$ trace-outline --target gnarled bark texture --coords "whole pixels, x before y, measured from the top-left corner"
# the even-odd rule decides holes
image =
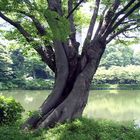
[[[63,65],[66,67],[62,67],[63,64],[68,62],[64,62],[68,59],[64,59],[64,56],[63,58],[63,62],[60,67],[61,68],[60,72],[58,69],[55,83],[54,88],[52,92],[42,105],[39,110],[39,114],[35,114],[30,118],[27,121],[23,126],[25,128],[30,126],[30,128],[42,128],[51,127],[55,125],[55,123],[59,123],[79,117],[81,117],[83,110],[84,109],[87,102],[90,85],[92,79],[94,75],[99,64],[99,62],[103,53],[106,45],[98,40],[96,41],[91,43],[87,50],[86,50],[80,58],[79,59],[76,55],[74,59],[73,58],[69,64],[69,69],[65,69],[68,68],[67,64]],[[61,48],[63,48],[58,42],[57,47],[60,45]],[[60,52],[60,47],[59,50]]]

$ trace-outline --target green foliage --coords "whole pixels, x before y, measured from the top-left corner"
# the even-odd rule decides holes
[[[135,58],[134,54],[134,50],[130,47],[129,46],[125,46],[113,44],[114,45],[112,45],[108,47],[103,55],[102,59],[101,60],[100,66],[104,66],[104,67],[108,68],[112,66],[125,66],[130,65],[135,63],[133,62]]]
[[[11,81],[7,81],[9,82],[0,82],[0,90],[3,90],[14,89],[18,88],[18,85],[15,84]]]
[[[84,118],[76,120],[75,121],[67,123],[60,125],[58,125],[54,128],[47,130],[42,130],[38,132],[31,133],[29,132],[25,132],[19,129],[19,123],[18,125],[8,126],[4,126],[0,127],[0,139],[3,140],[49,140],[98,140],[96,139],[105,140],[139,140],[140,138],[140,129],[136,127],[137,126],[132,123],[118,123],[102,120],[94,120]]]
[[[4,46],[0,45],[0,83],[2,81],[6,83],[13,78],[12,77],[13,72],[11,66],[13,62],[12,61],[10,57],[10,53],[9,53],[7,48],[5,47],[7,46]]]
[[[50,78],[51,79],[53,78],[53,74],[52,73],[46,65],[42,62],[40,58],[37,54],[33,49],[28,50],[25,54],[24,49],[20,49],[18,48],[20,47],[13,44],[9,46],[0,46],[0,90],[11,89],[19,88],[28,87],[27,90],[30,87],[34,88],[38,82],[38,87],[40,90],[42,85],[43,85],[42,89],[44,89],[46,85],[46,87],[50,87],[49,83],[44,82],[44,80],[40,81],[42,80],[35,81],[35,84],[30,83],[26,79],[30,78],[35,79],[40,79],[38,78],[46,79]],[[29,85],[29,87],[27,86]],[[32,86],[33,84],[33,87]],[[30,85],[31,84],[31,86]]]
[[[80,9],[76,11],[75,16],[74,15],[75,20],[77,27],[76,25],[77,29],[81,29],[83,27],[87,27],[87,26],[90,22],[91,15],[88,14],[90,13],[85,13],[84,9],[83,8],[82,6]]]
[[[138,52],[137,52],[133,54],[132,64],[135,65],[140,65],[140,53]]]
[[[106,69],[104,67],[100,67],[97,71],[97,73],[95,75],[93,83],[96,84],[108,84],[106,83],[111,84],[140,84],[140,70],[139,72],[140,66],[136,66],[130,65],[128,66],[124,67],[114,66],[110,67],[112,68]]]
[[[53,36],[54,39],[59,40],[65,41],[70,33],[70,25],[68,19],[67,19],[64,17],[59,16],[56,12],[52,11],[47,9],[45,13],[46,18],[49,25],[51,29]]]
[[[56,140],[98,140],[96,139],[105,140],[115,140],[119,139],[128,140],[138,140],[140,137],[139,129],[135,129],[133,124],[127,124],[127,126],[123,124],[106,121],[101,120],[97,121],[88,119],[79,119],[81,120],[76,120],[71,123],[67,123],[63,125],[58,125],[58,126],[54,128],[49,130],[47,133],[46,138],[49,140],[55,139]]]
[[[25,84],[26,85],[22,87],[23,89],[36,90],[41,90],[48,89],[48,90],[53,88],[54,81],[52,80],[48,80],[37,79],[33,80],[26,80]]]
[[[6,126],[1,126],[0,129],[0,140],[38,140],[40,139],[36,139],[31,133],[26,133],[20,129],[19,125],[12,125],[10,126],[6,125],[8,126],[4,125]]]
[[[21,107],[20,103],[18,103],[12,98],[5,98],[4,96],[0,96],[0,124],[7,124],[16,122],[17,120],[21,118],[21,114],[24,110],[22,106]]]
[[[94,90],[140,90],[140,85],[138,84],[95,84],[94,81],[91,85],[91,88],[89,89]]]

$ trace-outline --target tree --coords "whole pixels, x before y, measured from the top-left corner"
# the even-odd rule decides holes
[[[13,72],[11,66],[13,62],[12,61],[10,58],[10,54],[6,48],[7,47],[1,44],[0,45],[0,83],[5,83],[5,84],[9,82],[13,77]]]
[[[140,65],[140,56],[139,52],[135,53],[134,54],[132,60],[132,64],[135,65]]]
[[[114,45],[112,45],[108,47],[104,53],[102,58],[101,61],[100,66],[104,66],[104,67],[108,68],[112,66],[124,66],[124,67],[128,65],[132,65],[134,50],[129,46],[117,45],[116,44],[114,48]]]
[[[11,58],[13,62],[12,66],[11,64],[11,68],[12,68],[15,79],[18,79],[18,83],[20,78],[21,79],[24,79],[22,78],[24,74],[24,58],[19,49],[15,49],[17,50],[13,50],[11,53]]]
[[[19,31],[20,35],[16,32],[12,30],[11,32],[15,35],[12,37],[19,41],[21,35],[25,38],[28,44],[31,44],[41,57],[42,59],[50,68],[55,74],[55,83],[54,88],[48,98],[44,102],[36,113],[27,120],[23,126],[23,128],[44,128],[50,126],[54,126],[55,123],[59,122],[59,123],[63,122],[67,120],[71,120],[81,116],[87,102],[90,84],[93,77],[98,67],[100,60],[105,49],[107,44],[116,37],[122,33],[126,36],[130,31],[135,30],[139,28],[139,13],[140,1],[136,0],[124,1],[115,0],[113,1],[99,0],[95,0],[95,4],[87,33],[82,49],[82,53],[79,55],[79,43],[76,39],[76,26],[74,13],[75,14],[81,4],[88,1],[80,0],[74,0],[76,1],[68,0],[69,1],[63,0],[38,0],[34,1],[28,0],[7,0],[3,1],[1,0],[0,3],[0,17],[2,18],[13,26]],[[99,23],[95,34],[93,34],[95,23]],[[14,37],[18,34],[18,38]],[[103,7],[105,9],[102,11]]]

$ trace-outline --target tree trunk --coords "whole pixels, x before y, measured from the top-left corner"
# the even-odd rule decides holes
[[[69,75],[65,81],[65,83],[64,84],[62,76],[61,78],[62,79],[55,83],[54,90],[44,102],[40,108],[37,114],[35,114],[28,119],[23,126],[24,130],[26,128],[37,129],[49,127],[53,127],[56,123],[60,123],[74,119],[82,116],[83,111],[86,105],[88,98],[90,86],[93,76],[94,75],[99,64],[99,62],[104,51],[105,45],[104,45],[99,42],[95,42],[93,47],[89,46],[85,53],[84,53],[79,60],[81,60],[77,63],[73,63],[75,64],[71,66],[75,69],[69,69]],[[65,86],[59,87],[64,89],[62,90],[56,90],[56,86],[58,89],[58,85],[60,86],[61,82]],[[58,94],[59,91],[61,91],[61,95],[60,93]]]

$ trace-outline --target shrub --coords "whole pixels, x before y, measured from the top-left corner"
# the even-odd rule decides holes
[[[17,103],[14,99],[10,97],[11,98],[5,98],[4,96],[0,96],[0,124],[7,124],[15,122],[19,119],[21,118],[21,114],[24,110],[20,103]]]
[[[95,75],[93,81],[94,85],[101,84],[140,84],[140,70],[139,72],[140,66],[136,66],[130,65],[131,66],[121,67],[117,66],[113,66],[108,69],[106,69],[103,67],[99,67],[96,74]]]

